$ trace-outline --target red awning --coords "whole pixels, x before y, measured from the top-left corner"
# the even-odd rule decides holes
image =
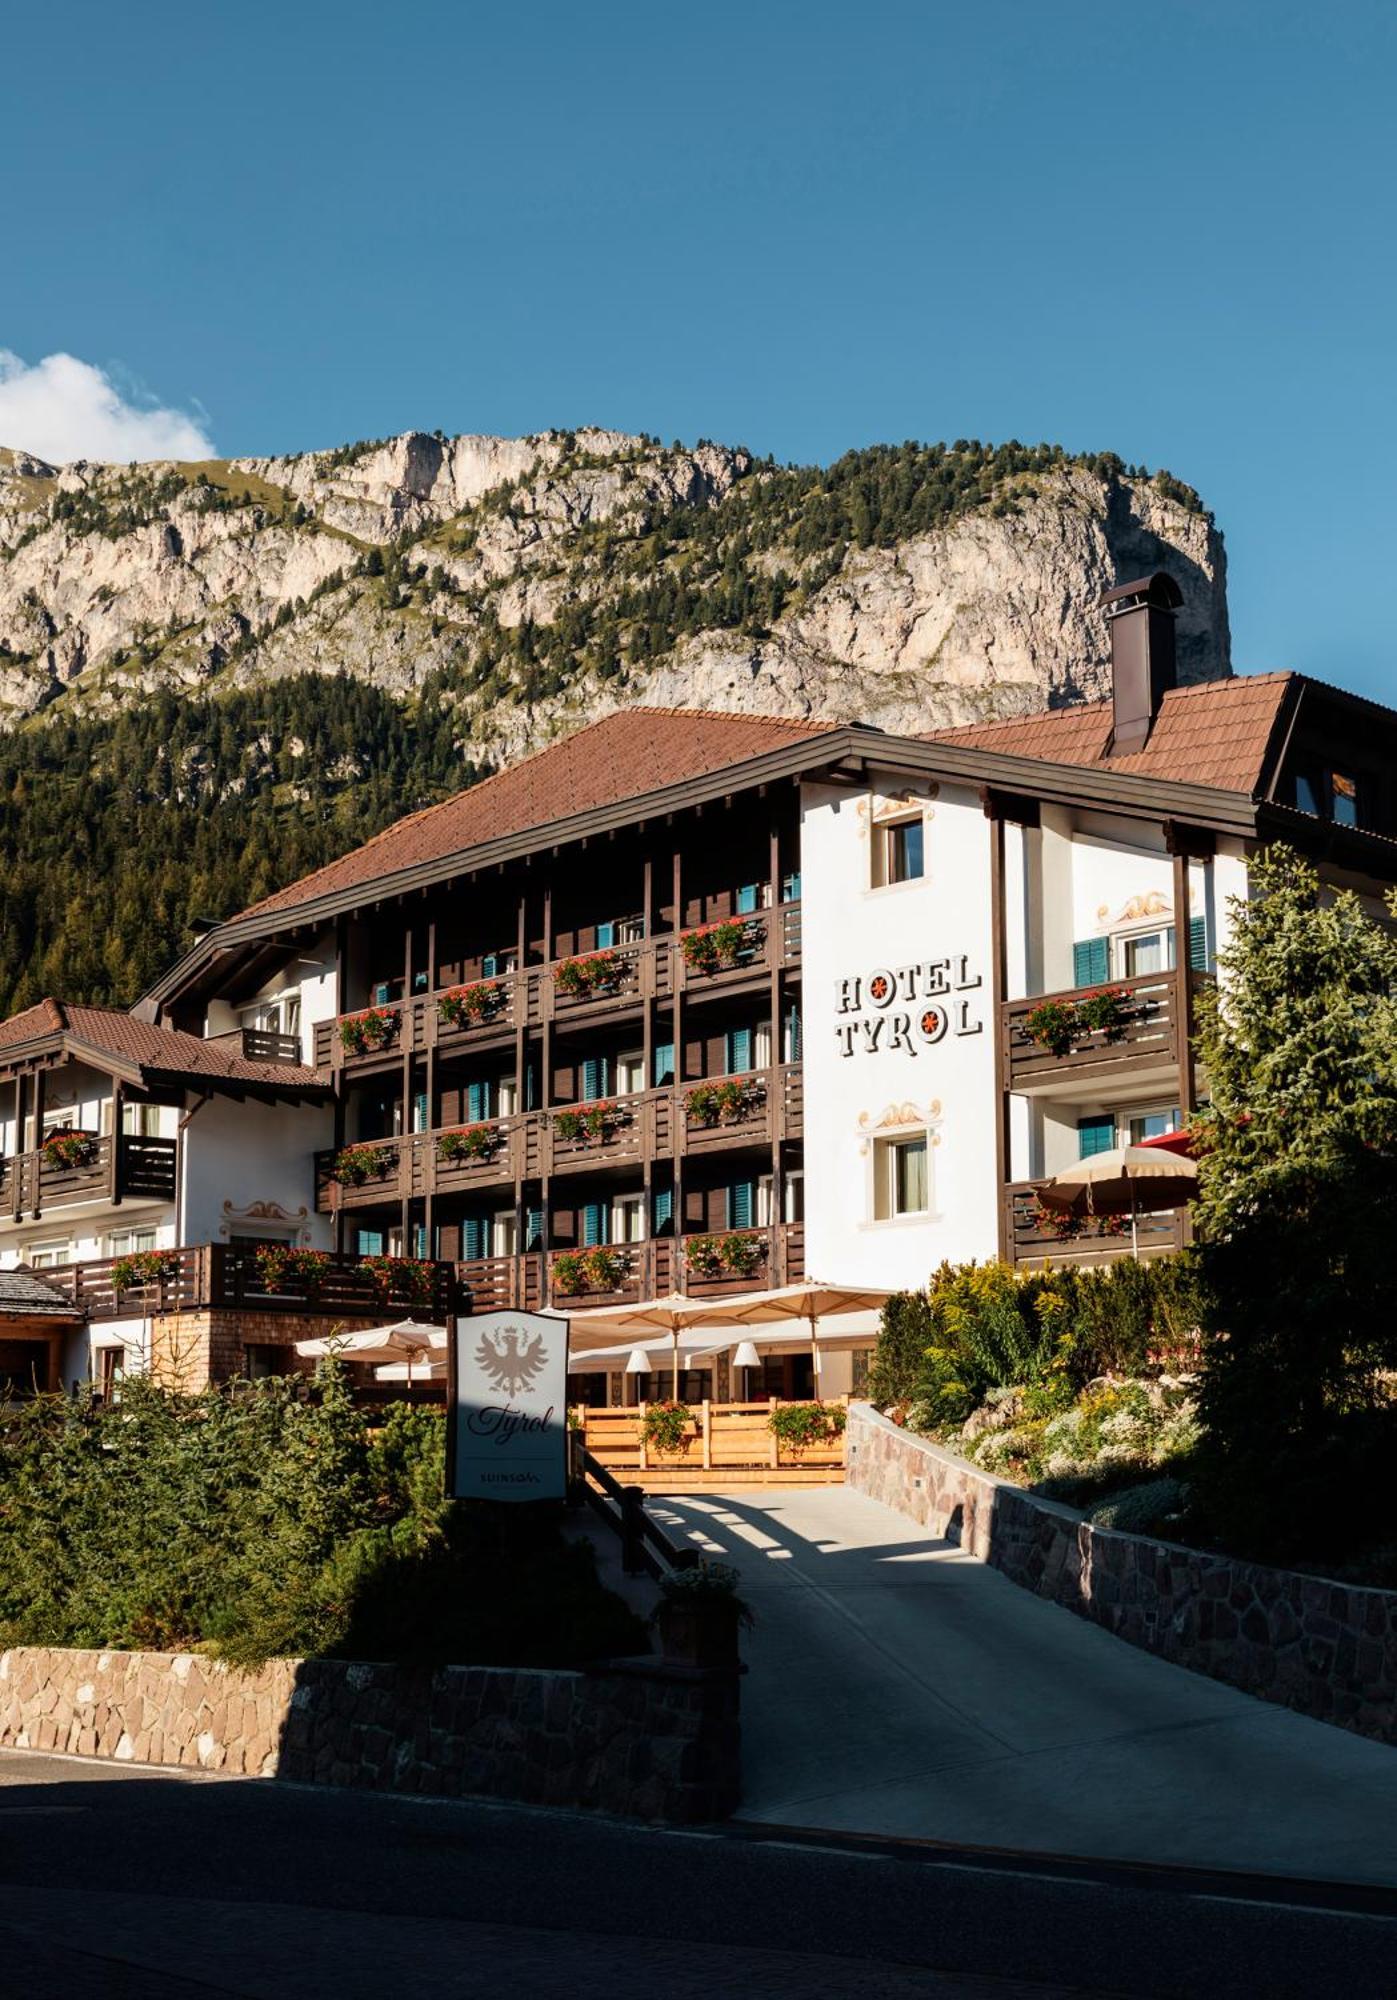
[[[1135,1142],[1143,1148],[1166,1150],[1188,1158],[1195,1158],[1191,1134],[1186,1131],[1176,1131]]]

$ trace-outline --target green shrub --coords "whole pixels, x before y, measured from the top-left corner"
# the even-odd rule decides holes
[[[879,1334],[869,1370],[867,1388],[870,1401],[883,1407],[904,1402],[916,1395],[932,1337],[930,1309],[924,1292],[896,1293],[882,1308]]]
[[[1178,1479],[1165,1477],[1128,1487],[1090,1508],[1087,1517],[1094,1525],[1133,1534],[1154,1535],[1162,1533],[1181,1516],[1185,1498],[1185,1488]]]

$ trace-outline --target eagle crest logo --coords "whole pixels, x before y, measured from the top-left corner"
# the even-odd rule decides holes
[[[474,1358],[495,1389],[509,1396],[517,1395],[532,1387],[546,1360],[545,1342],[540,1334],[526,1341],[523,1328],[511,1328],[481,1337]]]

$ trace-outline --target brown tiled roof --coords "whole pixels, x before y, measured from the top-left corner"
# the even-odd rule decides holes
[[[573,815],[613,805],[784,748],[837,727],[832,723],[766,716],[744,716],[707,711],[637,707],[616,712],[437,805],[405,817],[357,849],[256,904],[243,915],[272,913],[375,881],[409,867],[441,860],[490,840],[524,832]]]
[[[1161,780],[1179,781],[1252,796],[1260,791],[1266,771],[1268,750],[1293,674],[1277,673],[1205,682],[1166,693],[1146,745],[1138,751],[1117,757],[1108,756],[1112,727],[1111,701],[1080,704],[1029,716],[927,732],[920,739],[1073,765],[1100,765],[1109,771]]]
[[[154,1074],[177,1075],[290,1089],[309,1087],[319,1082],[314,1068],[245,1060],[238,1038],[210,1040],[147,1023],[119,1010],[63,1003],[47,998],[0,1024],[0,1050],[59,1035],[78,1053],[90,1051]]]
[[[68,1295],[47,1283],[24,1267],[0,1271],[0,1316],[15,1315],[26,1318],[53,1315],[79,1320],[83,1315]]]

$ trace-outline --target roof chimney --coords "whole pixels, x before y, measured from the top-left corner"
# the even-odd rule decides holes
[[[1174,613],[1184,600],[1178,584],[1162,570],[1103,592],[1097,603],[1107,611],[1111,634],[1114,723],[1110,755],[1120,755],[1141,749],[1147,741],[1164,694],[1176,685]]]

